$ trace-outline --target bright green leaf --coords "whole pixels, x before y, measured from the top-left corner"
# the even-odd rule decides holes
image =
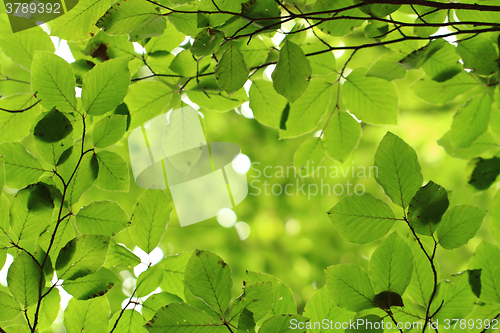
[[[153,266],[150,266],[147,270],[141,273],[137,279],[136,286],[136,293],[137,297],[143,297],[149,294],[157,289],[160,285],[163,279],[163,266],[161,262]]]
[[[286,98],[280,95],[274,90],[272,82],[261,80],[256,80],[252,82],[249,92],[250,107],[256,120],[265,125],[279,129],[283,111],[285,109],[287,102]]]
[[[129,226],[130,224],[130,219],[127,213],[123,210],[119,204],[113,201],[94,201],[80,209],[76,216],[76,225],[79,231],[83,234],[97,234],[109,236],[113,236]]]
[[[103,295],[107,292],[116,284],[120,282],[120,280],[114,272],[105,268],[101,268],[95,273],[73,280],[65,280],[63,284],[64,290],[79,300],[85,300]]]
[[[104,267],[111,268],[116,266],[120,266],[131,267],[138,265],[141,261],[137,256],[124,246],[119,244],[112,238],[109,245],[108,253]]]
[[[162,293],[152,295],[152,296],[148,297],[146,301],[142,305],[142,312],[145,319],[147,321],[151,320],[159,309],[173,302],[182,302],[182,299],[175,295],[171,294],[167,292],[160,292]]]
[[[42,273],[40,265],[30,256],[24,252],[20,252],[10,267],[7,276],[7,281],[8,287],[16,300],[23,305],[28,306],[35,304],[39,298],[39,289],[38,287],[40,283],[45,284],[45,279]]]
[[[326,154],[332,158],[342,163],[348,158],[351,153],[357,146],[361,136],[361,128],[359,123],[351,115],[346,112],[339,110],[333,114],[325,128],[323,135],[323,144]]]
[[[242,88],[248,78],[249,71],[245,62],[242,54],[236,45],[230,42],[230,45],[227,47],[217,65],[215,72],[215,77],[220,88],[224,90],[230,95]]]
[[[300,315],[294,314],[288,314],[284,315],[276,315],[269,318],[265,321],[263,323],[259,330],[259,333],[293,333],[297,328],[299,324],[304,328],[308,321],[309,323],[309,319]]]
[[[324,152],[322,143],[320,138],[311,138],[302,143],[296,151],[294,155],[294,166],[297,171],[301,177],[306,177],[313,173],[315,169],[319,166],[324,156]]]
[[[477,36],[472,38],[468,38],[462,41],[458,41],[458,45],[456,51],[462,58],[465,67],[474,70],[479,74],[484,75],[489,75],[498,70],[497,58],[498,58],[497,52],[491,41],[482,36]]]
[[[481,301],[488,303],[500,304],[500,297],[499,293],[500,287],[500,277],[499,273],[500,269],[498,265],[500,261],[500,251],[498,247],[483,240],[477,247],[469,263],[468,269],[481,269],[481,292],[480,297]]]
[[[3,163],[5,168],[5,185],[14,188],[23,188],[30,184],[34,183],[45,171],[42,167],[39,161],[28,152],[22,143],[18,142],[7,142],[0,145],[0,159]]]
[[[104,148],[111,145],[115,143],[122,138],[126,131],[127,123],[127,116],[118,114],[113,114],[115,115],[110,115],[96,123],[92,132],[92,140],[95,147],[100,148]]]
[[[486,213],[486,211],[478,207],[469,205],[457,205],[449,210],[443,215],[441,223],[436,231],[437,235],[437,240],[442,247],[449,250],[465,245],[476,233],[479,229]]]
[[[99,297],[84,301],[78,300],[74,298],[69,301],[68,306],[65,311],[64,319],[64,323],[67,333],[105,333],[108,329],[108,318],[110,310],[109,302],[106,297]]]
[[[489,94],[486,93],[481,95],[477,95],[473,97],[457,111],[453,118],[450,133],[450,137],[452,145],[457,148],[465,148],[470,146],[474,140],[475,140],[487,130],[491,111],[491,104],[492,102]]]
[[[430,103],[441,105],[456,98],[458,96],[480,85],[478,83],[469,73],[462,72],[443,82],[437,82],[433,80],[428,76],[425,76],[411,85],[411,89],[417,96]]]
[[[107,150],[103,150],[94,155],[99,167],[98,175],[96,181],[96,186],[102,190],[113,191],[128,192],[130,184],[128,166],[124,159],[116,153]]]
[[[176,255],[168,256],[162,260],[163,264],[164,271],[163,276],[163,281],[160,286],[162,290],[178,296],[184,299],[184,275],[185,269],[190,258],[193,252],[182,252]]]
[[[21,313],[21,310],[19,304],[15,301],[13,297],[2,291],[0,291],[0,321],[8,321],[12,320],[16,317]]]

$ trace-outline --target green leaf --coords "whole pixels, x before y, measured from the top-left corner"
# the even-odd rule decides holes
[[[487,131],[491,110],[491,105],[492,101],[488,93],[474,96],[463,106],[457,111],[453,118],[450,133],[451,142],[454,147],[461,148],[465,148],[470,146],[474,140]]]
[[[407,242],[414,254],[414,261],[412,277],[411,281],[405,292],[414,300],[418,303],[426,307],[427,307],[433,290],[434,280],[433,271],[429,260],[423,251],[418,242],[411,233],[406,236]],[[438,280],[439,278],[439,268],[435,257],[433,261],[436,268],[436,272],[438,273]],[[430,249],[423,243],[424,248],[427,253],[432,253]]]
[[[58,162],[62,154],[73,145],[73,137],[70,135],[73,129],[70,120],[62,113],[53,108],[52,110],[45,114],[41,120],[36,125],[34,129],[35,145],[40,155],[44,161],[52,165],[56,165]]]
[[[8,271],[7,280],[7,284],[9,289],[16,300],[18,302],[28,307],[36,303],[39,297],[39,292],[38,288],[39,284],[45,285],[45,279],[42,273],[40,265],[30,256],[24,252],[21,252],[14,260]]]
[[[143,38],[149,37],[158,36],[166,29],[166,19],[161,16],[161,8],[151,3],[134,0],[119,0],[97,21],[96,26],[100,28],[109,35],[123,35],[129,33],[135,41],[139,40],[139,32],[144,30],[155,33],[146,33]]]
[[[44,331],[50,328],[51,325],[53,324],[57,317],[60,309],[61,297],[58,289],[54,288],[43,299],[41,303],[39,314],[37,327],[40,331]],[[28,311],[28,315],[32,323],[34,322],[34,317],[36,306],[32,306]],[[47,292],[48,288],[46,288],[44,292]]]
[[[66,280],[73,280],[87,275],[97,271],[103,264],[105,260],[109,242],[109,237],[98,235],[83,235],[73,239],[62,248],[57,259],[56,267],[58,278]]]
[[[73,221],[73,218],[67,218],[62,221],[59,225],[56,235],[53,241],[53,246],[51,247],[49,255],[53,262],[55,262],[58,256],[61,249],[72,239],[76,236],[76,233]],[[52,236],[54,232],[56,224],[52,223],[50,227],[41,235],[37,241],[41,248],[46,252],[52,240]]]
[[[241,4],[241,13],[244,15],[257,20],[253,21],[253,24],[260,28],[269,28],[262,31],[275,31],[281,27],[280,20],[276,18],[281,16],[280,10],[277,3],[272,0],[257,0],[255,1],[247,1]],[[266,18],[271,18],[268,20],[262,20]]]
[[[480,75],[489,75],[499,70],[498,69],[497,57],[498,58],[497,52],[492,42],[483,36],[476,36],[476,37],[458,41],[458,45],[456,51],[462,58],[465,67],[473,70]]]
[[[480,300],[487,303],[500,304],[500,296],[499,292],[500,288],[500,279],[498,262],[500,262],[500,251],[498,247],[483,240],[477,247],[474,254],[469,262],[468,269],[481,269],[481,289]]]
[[[123,210],[119,204],[113,201],[94,201],[80,209],[76,216],[76,225],[79,231],[83,234],[97,234],[109,236],[113,236],[128,227],[131,223],[128,214]]]
[[[229,46],[225,50],[215,69],[215,77],[220,88],[227,92],[229,96],[243,87],[248,78],[249,72],[244,60],[243,55],[234,43],[230,42]]]
[[[238,329],[238,333],[255,333],[255,327],[256,325],[252,312],[251,312],[245,308],[242,312],[241,316],[239,317],[237,325]]]
[[[297,306],[291,290],[283,281],[275,277],[265,273],[260,273],[251,271],[247,271],[244,279],[247,284],[254,284],[258,282],[268,281],[272,283],[274,292],[274,304],[272,309],[270,313],[266,318],[271,315],[275,315],[295,313],[297,310]]]
[[[55,51],[54,46],[49,36],[42,28],[37,26],[32,28],[27,31],[22,31],[15,33],[4,33],[0,34],[0,46],[3,52],[15,62],[19,64],[27,70],[29,71],[32,65],[33,57],[36,51],[48,51],[53,53]]]
[[[105,262],[104,267],[111,268],[117,266],[133,267],[137,265],[141,262],[137,256],[124,246],[119,244],[112,238],[110,241],[107,257]]]
[[[417,156],[413,148],[397,136],[388,131],[379,145],[374,158],[374,165],[377,169],[375,176],[376,180],[383,188],[385,192],[391,199],[396,204],[405,209],[423,183],[423,178]]]
[[[410,226],[414,229],[416,233],[425,235],[432,236],[437,227],[437,224],[440,222],[443,215],[449,207],[449,201],[446,189],[431,181],[430,181],[425,185],[420,188],[410,202],[407,215]]]
[[[45,51],[36,51],[33,58],[31,77],[32,92],[38,96],[41,101],[41,105],[48,109],[55,107],[62,112],[71,112],[77,110],[77,104],[75,94],[75,77],[71,65],[61,58],[53,53]],[[66,15],[61,16],[66,18]]]
[[[261,80],[253,80],[249,92],[249,98],[250,102],[249,105],[253,112],[255,119],[265,125],[279,129],[283,111],[285,108],[287,103],[287,99],[275,92],[272,82]]]
[[[469,282],[469,275],[468,275],[467,271],[453,275],[451,280],[446,280],[439,283],[436,298],[431,308],[431,312],[436,311],[441,304],[441,301],[444,301],[440,309],[435,318],[439,320],[444,320],[448,318],[461,319],[467,317],[472,311],[476,304],[477,298],[472,291]]]
[[[311,66],[312,70],[314,76],[323,75],[327,75],[331,74],[336,71],[336,60],[332,51],[325,52],[315,55],[308,58]],[[300,45],[305,54],[313,53],[323,51],[325,51],[327,48],[324,44],[320,43],[304,43]]]
[[[30,131],[32,124],[36,122],[37,117],[40,112],[40,106],[38,105],[22,113],[16,113],[0,112],[0,142],[13,141],[19,141],[31,132]],[[0,98],[0,108],[11,110],[19,110],[24,109],[34,104],[37,100],[30,94],[21,94],[16,94]],[[15,132],[8,129],[15,128]]]
[[[85,300],[96,297],[102,296],[106,293],[116,284],[120,282],[120,280],[114,272],[105,268],[100,268],[97,272],[74,280],[65,280],[63,284],[64,289],[75,298],[79,300]]]
[[[242,4],[243,0],[199,0],[198,10],[203,11],[214,12],[218,12],[220,8],[220,10],[230,12],[234,12],[238,13],[242,8]],[[231,19],[232,15],[226,14],[220,14],[212,13],[214,14],[197,13],[197,25],[199,28],[204,27],[213,27],[218,26],[227,21]]]
[[[163,281],[160,286],[163,290],[180,297],[184,299],[184,275],[185,269],[190,258],[193,252],[183,252],[175,255],[169,256],[162,260],[163,264],[164,271],[163,276]]]
[[[198,105],[203,109],[207,110],[212,111],[224,112],[232,110],[249,100],[244,89],[241,89],[230,96],[229,97],[227,93],[219,91],[203,91],[197,88],[196,89],[188,90],[187,95],[190,100]]]
[[[170,214],[172,210],[173,206],[171,199],[162,190],[147,190],[139,197],[133,209],[132,216],[132,225],[129,231],[133,240],[139,248],[149,253],[157,246],[165,232],[167,224],[170,219]]]
[[[127,122],[127,115],[113,114],[101,120],[95,124],[92,133],[92,137],[93,145],[98,148],[104,148],[113,144],[120,140],[126,132]]]
[[[330,266],[325,269],[326,281],[329,293],[330,296],[336,305],[349,311],[357,312],[366,309],[376,307],[374,302],[375,294],[367,273],[364,269],[354,264],[343,264],[339,265]]]
[[[404,293],[411,280],[413,269],[413,261],[414,257],[411,249],[401,237],[394,231],[390,236],[386,238],[382,244],[377,247],[371,257],[368,270],[372,284],[376,293],[387,291],[397,293],[401,297]]]
[[[186,35],[193,36],[193,37],[197,35],[199,30],[197,24],[197,16],[193,14],[187,13],[178,13],[174,12],[168,16],[168,20],[173,24],[178,31]],[[191,6],[180,6],[175,9],[181,11],[194,11],[198,8]]]
[[[325,33],[332,36],[339,37],[346,35],[354,31],[356,27],[360,26],[364,22],[361,20],[340,19],[336,20],[312,21],[316,24],[319,24],[318,28]],[[353,5],[353,2],[349,0],[339,0],[335,1],[325,0],[319,0],[314,3],[313,12],[319,12],[332,11],[348,7]],[[339,12],[344,16],[354,16],[358,17],[364,15],[357,9],[353,9]],[[333,14],[328,14],[319,15],[316,17],[326,19],[331,18]]]
[[[356,117],[364,122],[375,124],[396,124],[398,116],[398,96],[394,84],[385,80],[370,76],[366,76],[366,68],[358,68],[353,71],[347,76],[346,81],[343,86],[343,100],[349,112],[353,113]]]
[[[222,317],[231,299],[231,290],[232,284],[231,269],[219,256],[212,252],[201,250],[196,250],[192,255],[186,267],[184,276],[186,284],[195,297],[202,299],[206,303],[216,312]]]
[[[335,305],[329,295],[328,288],[325,286],[316,292],[305,305],[303,315],[310,318],[311,322],[320,322],[325,319],[331,320],[335,322],[349,322],[353,315],[353,313],[339,307]],[[309,333],[327,333],[329,329],[314,327],[308,330]]]
[[[313,173],[315,169],[319,166],[324,156],[324,152],[322,143],[320,138],[311,138],[302,143],[296,151],[294,155],[294,166],[297,171],[301,177],[306,177]]]
[[[121,104],[128,91],[130,76],[128,68],[129,58],[119,58],[117,59],[112,59],[97,65],[86,74],[83,80],[82,103],[85,110],[91,115],[101,115],[107,112],[115,109],[117,105]]]
[[[307,89],[309,84],[309,79],[312,74],[312,70],[308,60],[300,47],[290,41],[286,40],[279,53],[279,56],[276,67],[272,74],[273,85],[277,93],[285,97],[292,103],[296,101]]]
[[[0,321],[8,321],[12,320],[18,316],[21,311],[19,305],[15,300],[15,299],[8,294],[2,291],[0,291]]]
[[[28,152],[23,144],[19,142],[7,142],[0,145],[0,161],[3,162],[5,169],[5,185],[9,187],[21,189],[35,182],[45,171],[42,167],[39,161]]]
[[[205,312],[197,309],[186,303],[173,303],[161,308],[151,320],[146,324],[147,330],[151,333],[161,333],[170,331],[182,333],[197,332],[197,331],[205,333],[224,333],[228,331],[221,321],[216,321]]]
[[[394,12],[399,9],[401,5],[379,4],[370,4],[359,7],[361,11],[368,15],[376,17],[380,17],[382,18]],[[354,3],[357,4],[363,2],[360,0],[355,0]]]
[[[332,84],[320,79],[312,79],[310,83],[309,87],[305,93],[291,105],[288,117],[285,130],[280,130],[280,138],[293,138],[312,131],[315,129],[320,121],[322,115],[328,110],[331,99],[333,87]]]
[[[443,216],[440,224],[436,231],[437,235],[437,240],[442,247],[449,250],[465,245],[476,233],[479,229],[486,213],[486,211],[478,207],[469,205],[457,205],[446,212]]]
[[[264,63],[269,53],[270,49],[262,39],[252,38],[248,44],[248,41],[240,44],[239,48],[242,53],[244,57],[245,63],[247,64],[248,68],[252,68]]]
[[[124,159],[116,153],[107,150],[103,150],[94,155],[99,167],[98,175],[95,183],[98,188],[108,191],[113,191],[128,192],[130,184],[128,166]]]
[[[74,298],[70,300],[64,314],[64,325],[67,333],[103,333],[107,332],[109,322],[108,318],[110,311],[109,303],[106,297],[98,297],[84,301],[78,300]]]
[[[274,304],[275,298],[272,282],[268,281],[263,281],[244,285],[242,294],[234,300],[231,306],[231,312],[230,319],[238,322],[241,315],[242,316],[245,309],[252,313],[252,318],[257,322],[266,316],[272,309]]]
[[[406,71],[403,67],[399,65],[398,61],[401,56],[396,53],[390,53],[383,56],[373,63],[366,73],[366,76],[371,76],[381,78],[390,81],[397,79],[403,79],[406,75]]]
[[[7,235],[9,233],[10,227],[10,208],[11,204],[8,198],[2,193],[0,195],[0,228],[3,233]]]
[[[113,332],[120,333],[145,333],[149,332],[144,328],[145,321],[141,313],[133,309],[129,309],[122,312],[118,310],[113,316],[110,321],[109,325],[109,331],[114,327],[115,327]],[[115,324],[116,322],[116,328]]]
[[[449,43],[444,43],[441,48],[431,55],[422,66],[425,73],[434,81],[443,82],[451,78],[462,71],[463,71],[463,66],[459,63],[460,57],[455,51],[455,46]]]
[[[145,271],[141,273],[137,279],[136,288],[136,293],[137,297],[143,297],[149,294],[157,289],[160,285],[163,279],[163,267],[162,262],[150,267]]]
[[[109,8],[113,4],[113,0],[80,0],[70,12],[53,21],[52,26],[52,34],[69,41],[73,41],[86,40],[95,35],[99,32],[99,28],[94,25],[100,17],[104,15]]]
[[[295,332],[297,327],[294,327],[294,324],[299,325],[299,323],[305,327],[309,321],[309,319],[300,315],[294,314],[288,314],[284,315],[276,315],[267,319],[262,325],[259,330],[259,333],[291,333]]]
[[[345,330],[346,333],[358,332],[371,333],[380,333],[384,331],[382,321],[383,323],[383,319],[376,315],[374,315],[370,314],[359,318],[354,317],[352,321],[356,321],[361,320],[359,321],[363,323],[358,329],[358,326],[353,326],[357,328],[352,328],[350,327]]]
[[[78,164],[80,160],[81,152],[79,148],[76,147],[70,151],[70,155],[67,161],[58,166],[57,170],[64,180],[69,180],[76,167],[76,171],[68,186],[65,199],[67,200],[69,204],[74,204],[79,201],[82,194],[93,186],[94,182],[97,177],[99,167],[97,161],[93,159],[91,154],[85,154],[82,158],[80,163]],[[62,184],[60,188],[62,190]]]
[[[485,132],[483,135],[479,136],[476,140],[472,142],[471,146],[466,148],[454,148],[451,143],[450,134],[449,131],[444,134],[442,138],[438,140],[438,144],[444,148],[449,155],[459,158],[464,159],[471,159],[485,152],[498,146],[495,139],[489,131]]]
[[[491,228],[493,235],[498,243],[500,244],[500,191],[497,191],[497,192],[491,203],[490,216],[490,220]]]
[[[351,153],[357,146],[361,136],[361,128],[359,123],[351,115],[344,111],[339,111],[334,113],[325,128],[323,135],[323,146],[327,155],[336,160],[342,163],[348,158]]]
[[[152,295],[152,296],[148,297],[146,301],[142,305],[142,312],[145,319],[147,321],[151,320],[159,309],[173,302],[182,302],[182,299],[175,295],[171,294],[167,292],[160,292],[162,293]]]
[[[478,190],[486,190],[495,182],[497,178],[500,173],[500,158],[494,157],[490,159],[484,159],[480,157],[470,160],[467,167],[473,168],[468,183]]]
[[[442,24],[446,21],[448,13],[444,10],[440,10],[434,11],[434,8],[423,6],[415,6],[415,8],[421,9],[416,11],[419,13],[417,14],[423,18],[418,17],[415,21],[415,23],[424,25],[414,27],[414,32],[416,36],[423,37],[429,37],[434,34],[439,30],[439,26],[427,26],[433,24]]]
[[[214,52],[218,50],[220,44],[224,37],[224,33],[218,30],[215,30],[208,28],[200,31],[194,40],[193,44],[190,49],[189,49],[194,56],[198,57],[203,56],[207,56]],[[231,45],[234,43],[230,41]]]
[[[54,207],[54,203],[49,189],[44,183],[39,183],[30,187],[18,191],[12,202],[10,212],[12,231],[18,240],[26,240],[36,238],[49,226],[52,216]]]
[[[433,80],[428,76],[425,76],[410,86],[411,90],[419,97],[425,101],[434,104],[441,105],[456,98],[458,96],[480,85],[478,83],[469,73],[461,72],[450,79],[443,82],[437,82]]]
[[[162,113],[164,109],[169,103],[172,97],[173,91],[166,85],[158,81],[141,81],[131,86],[130,91],[124,100],[128,107],[130,112],[131,120],[130,129],[134,129],[149,120]]]
[[[358,244],[366,244],[376,240],[387,234],[394,224],[397,219],[389,206],[381,200],[374,198],[370,193],[366,193],[360,196],[356,195],[346,196],[331,209],[328,213],[330,218],[338,233],[345,239],[350,242]]]

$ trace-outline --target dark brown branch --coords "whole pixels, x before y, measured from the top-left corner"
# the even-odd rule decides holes
[[[41,100],[39,100],[30,106],[26,108],[19,110],[10,110],[2,108],[0,108],[0,111],[2,111],[10,113],[22,113],[31,109],[41,102]]]

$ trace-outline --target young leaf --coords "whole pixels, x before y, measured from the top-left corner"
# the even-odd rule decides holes
[[[469,205],[459,205],[452,208],[445,213],[439,226],[436,231],[437,235],[437,240],[442,247],[449,250],[459,247],[468,243],[469,240],[476,234],[480,227],[484,218],[486,211],[478,207]]]
[[[13,199],[10,211],[12,231],[18,240],[24,240],[36,238],[49,226],[52,217],[54,206],[54,202],[52,198],[48,187],[42,183],[37,184],[19,191]]]
[[[163,281],[160,286],[163,290],[180,297],[184,299],[184,275],[185,269],[190,258],[193,252],[183,252],[175,255],[169,256],[162,260],[164,269],[163,277]]]
[[[294,327],[294,323],[295,324],[305,327],[309,321],[309,319],[300,315],[294,314],[288,314],[284,315],[276,315],[269,318],[265,321],[263,323],[259,330],[259,333],[294,333],[297,327]]]
[[[162,262],[150,267],[145,271],[141,273],[137,279],[136,286],[136,293],[137,297],[143,297],[149,294],[157,289],[162,281],[163,277],[163,267]]]
[[[468,166],[473,169],[469,179],[468,183],[478,190],[485,190],[489,188],[496,180],[500,172],[500,158],[496,157],[489,159],[484,159],[480,157],[470,160]]]
[[[238,321],[245,309],[252,313],[252,318],[257,322],[266,316],[273,308],[275,297],[272,282],[268,281],[263,281],[250,284],[246,284],[243,288],[243,293],[232,303],[230,316],[231,320]]]
[[[23,144],[19,142],[7,142],[0,145],[0,161],[3,162],[5,170],[5,183],[8,187],[21,189],[35,182],[45,171],[42,167],[39,161],[28,152]]]
[[[407,214],[410,225],[415,231],[416,233],[431,236],[434,232],[443,215],[449,206],[448,196],[446,190],[441,186],[431,181],[429,181],[426,185],[420,188],[412,199],[409,205]]]
[[[84,301],[83,301],[72,298],[69,302],[64,314],[64,325],[67,333],[105,333],[107,330],[109,321],[108,318],[110,312],[110,308],[108,300],[106,297],[98,297]]]
[[[344,111],[338,111],[333,114],[332,117],[326,126],[323,135],[323,144],[326,154],[332,158],[342,163],[346,160],[358,144],[361,134],[361,129],[360,125],[351,115]]]
[[[295,103],[291,104],[285,130],[280,130],[280,138],[293,138],[309,132],[315,129],[320,120],[321,116],[327,111],[331,100],[332,92],[332,84],[320,79],[312,79],[307,90]]]
[[[21,312],[21,310],[18,302],[14,301],[16,300],[8,294],[2,291],[0,291],[0,321],[8,321],[12,320],[18,316]]]
[[[350,196],[346,196],[329,211],[328,214],[336,229],[343,238],[350,242],[358,244],[366,244],[376,240],[387,234],[397,220],[392,210],[387,204],[380,200],[375,198],[370,193],[366,193],[360,196],[354,195]]]
[[[413,148],[397,136],[388,131],[380,143],[375,155],[374,164],[378,171],[375,175],[376,180],[383,188],[385,192],[391,199],[396,204],[405,209],[408,205],[422,184],[423,178],[417,156]]]
[[[127,115],[113,114],[115,115],[110,115],[96,123],[92,132],[92,137],[93,145],[98,148],[104,148],[111,145],[115,143],[122,138],[126,131],[127,125]]]
[[[109,237],[98,235],[83,235],[73,239],[62,248],[57,259],[56,266],[58,277],[65,280],[73,280],[87,275],[97,271],[101,267],[105,260],[109,242]]]
[[[358,68],[353,71],[347,76],[346,81],[343,87],[343,100],[349,111],[355,115],[359,119],[365,122],[373,124],[396,124],[398,116],[398,97],[396,89],[393,83],[376,77],[366,76],[367,68]]]
[[[117,2],[97,21],[96,26],[100,28],[109,35],[123,35],[129,33],[133,36],[135,35],[131,32],[136,29],[147,29],[147,25],[158,25],[156,36],[160,35],[166,27],[166,19],[159,20],[159,22],[155,22],[157,18],[161,18],[161,8],[149,2],[121,0]]]
[[[315,169],[319,166],[324,156],[324,152],[323,145],[320,138],[311,138],[302,143],[296,151],[294,155],[294,167],[301,177],[306,177],[313,173]]]
[[[341,308],[335,305],[329,295],[327,286],[325,286],[317,291],[306,304],[304,310],[303,315],[311,319],[311,322],[320,322],[325,319],[332,320],[335,322],[348,322],[353,317],[354,313]],[[328,331],[317,327],[313,327],[307,331],[313,333],[325,333]]]
[[[52,24],[52,34],[69,41],[73,41],[86,40],[95,35],[99,32],[99,28],[94,25],[98,20],[109,8],[113,4],[113,0],[80,0],[72,10],[68,13],[55,20]]]
[[[105,262],[104,267],[109,268],[113,267],[118,266],[132,267],[138,265],[141,261],[137,256],[124,246],[119,244],[112,238],[109,245],[107,257]]]
[[[283,111],[285,108],[287,103],[287,99],[277,93],[276,92],[273,87],[272,82],[261,80],[253,80],[249,92],[250,107],[256,120],[265,125],[279,129]]]
[[[398,294],[401,297],[404,293],[411,280],[413,269],[413,261],[414,257],[411,249],[401,237],[394,231],[382,244],[377,247],[371,257],[368,270],[370,278],[376,293],[387,291]]]
[[[0,112],[0,143],[8,141],[19,141],[29,134],[33,123],[35,123],[40,112],[40,108],[38,105],[22,113],[16,113]],[[11,110],[17,110],[24,109],[36,103],[36,99],[31,94],[23,93],[15,94],[6,97],[2,96],[0,100],[0,108]],[[15,131],[9,130],[13,128],[17,129]]]
[[[145,321],[141,313],[133,309],[129,309],[122,312],[121,311],[117,311],[110,320],[108,333],[114,328],[113,332],[120,333],[128,333],[130,332],[145,333],[149,332],[144,328]]]
[[[451,280],[446,280],[439,283],[436,298],[431,307],[431,312],[435,312],[439,306],[440,309],[434,318],[444,320],[447,318],[452,318],[461,319],[467,317],[472,311],[476,304],[477,298],[472,291],[469,282],[469,274],[465,271],[456,274],[452,276]],[[441,300],[443,302],[441,307]]]
[[[141,81],[132,85],[129,93],[124,100],[128,107],[129,108],[131,120],[130,129],[134,129],[147,121],[162,113],[164,109],[169,103],[172,97],[173,91],[166,85],[158,81]]]
[[[481,269],[481,289],[480,300],[486,303],[500,304],[500,296],[498,291],[500,290],[500,278],[498,264],[500,261],[500,249],[496,246],[483,240],[477,247],[474,254],[469,262],[468,269]]]
[[[129,226],[130,224],[130,219],[127,213],[114,201],[94,201],[80,209],[76,216],[76,226],[82,234],[97,234],[109,236],[113,236]]]
[[[277,93],[285,97],[292,103],[296,101],[307,89],[309,84],[309,79],[312,73],[311,67],[301,48],[292,42],[286,40],[280,51],[278,61],[275,69],[272,74],[273,85]]]
[[[473,38],[469,38],[459,41],[457,46],[456,51],[462,58],[465,67],[474,70],[479,74],[484,75],[489,75],[497,71],[498,71],[497,52],[491,41],[482,36],[476,36]]]
[[[249,71],[242,55],[236,44],[230,41],[230,45],[227,47],[217,65],[215,71],[215,77],[220,88],[227,92],[229,96],[241,89],[247,80],[248,79]]]
[[[451,144],[456,148],[465,148],[470,146],[474,140],[475,140],[487,130],[491,111],[491,105],[492,101],[488,93],[474,96],[463,106],[457,111],[453,118],[450,133]]]
[[[86,74],[83,80],[82,100],[83,108],[91,115],[101,115],[107,112],[115,109],[115,107],[121,103],[128,92],[130,77],[128,66],[129,58],[119,58],[117,59],[112,59],[97,65]]]
[[[116,284],[120,282],[120,280],[114,272],[105,268],[100,268],[97,272],[74,280],[65,280],[63,284],[64,290],[70,294],[75,298],[79,300],[85,300],[96,297],[102,296],[106,293]]]
[[[245,280],[247,284],[253,284],[258,282],[267,281],[271,282],[273,286],[274,294],[274,304],[272,309],[270,313],[266,318],[272,315],[287,314],[296,312],[296,308],[297,306],[291,290],[283,281],[275,277],[265,273],[261,273],[249,271],[246,272]]]
[[[102,190],[113,191],[128,192],[130,184],[128,166],[124,159],[116,153],[107,150],[103,150],[94,155],[99,167],[98,175],[96,181],[96,186]]]
[[[40,265],[30,256],[24,252],[21,252],[14,260],[8,271],[7,280],[8,288],[18,303],[19,302],[27,307],[37,303],[39,296],[39,292],[38,288],[39,284],[45,285],[45,279],[42,273]]]
[[[145,325],[150,333],[161,333],[169,331],[186,332],[195,332],[197,331],[209,333],[224,333],[228,331],[221,321],[216,321],[205,312],[197,309],[186,303],[171,303],[163,307],[162,307],[150,321]]]
[[[162,293],[151,295],[153,296],[148,297],[146,301],[142,305],[142,312],[145,319],[147,321],[151,320],[154,316],[157,311],[162,307],[164,307],[170,303],[175,302],[184,302],[178,296],[171,294],[167,292],[160,292]]]
[[[48,109],[55,107],[62,112],[73,112],[77,110],[77,104],[75,94],[75,78],[72,67],[64,60],[53,53],[44,51],[38,51],[34,54],[32,66],[31,79],[32,92],[38,96],[41,101],[41,105]]]
[[[207,110],[211,111],[224,112],[232,110],[249,100],[244,89],[241,89],[233,94],[229,97],[226,92],[223,92],[219,90],[205,91],[195,88],[186,92],[190,100],[202,107],[202,110]]]
[[[206,303],[216,312],[222,317],[231,299],[231,294],[232,280],[230,267],[218,256],[212,252],[201,250],[196,250],[192,255],[186,267],[184,278],[187,286],[195,297],[202,299]]]
[[[376,307],[375,301],[375,294],[367,273],[364,269],[354,264],[342,264],[327,267],[325,270],[326,280],[327,285],[330,296],[336,305],[349,311],[357,312],[366,309]]]
[[[139,248],[149,253],[157,246],[165,232],[167,224],[170,219],[170,214],[173,207],[171,199],[161,190],[148,190],[139,197],[133,209],[132,216],[132,225],[129,231],[132,238]]]

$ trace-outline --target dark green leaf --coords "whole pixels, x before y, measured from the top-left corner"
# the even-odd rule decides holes
[[[443,215],[449,206],[449,202],[447,193],[445,189],[439,185],[431,181],[429,181],[426,185],[420,188],[412,199],[409,205],[407,216],[410,224],[416,233],[431,236],[434,232]]]
[[[242,54],[236,45],[231,42],[224,52],[215,70],[215,77],[220,88],[227,92],[229,96],[243,87],[248,78],[249,71],[245,62]]]
[[[479,157],[474,159],[469,162],[469,167],[473,169],[469,179],[468,183],[478,190],[486,190],[495,182],[497,178],[500,173],[500,158],[496,157],[489,159],[484,159]]]

